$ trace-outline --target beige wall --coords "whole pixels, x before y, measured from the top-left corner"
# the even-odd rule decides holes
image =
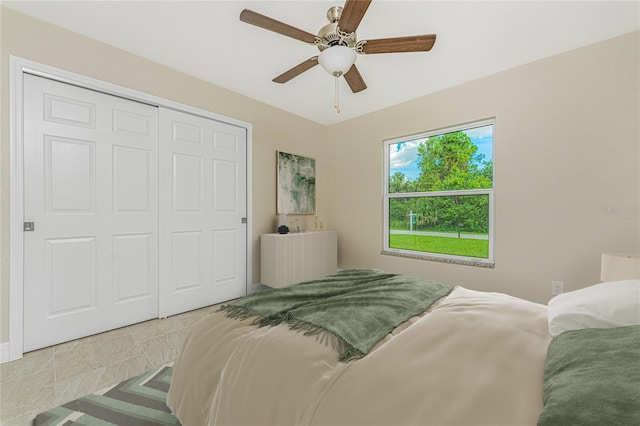
[[[328,220],[339,236],[340,267],[374,267],[462,285],[472,289],[504,292],[539,302],[548,302],[552,280],[565,281],[565,292],[599,282],[600,256],[604,251],[640,252],[640,60],[640,31],[631,34],[535,62],[330,127],[329,150],[331,207]],[[382,245],[382,140],[477,120],[495,116],[495,270],[380,255]],[[627,209],[626,217],[616,217],[608,213],[616,209]]]
[[[0,278],[0,343],[9,339],[9,168],[9,55],[13,55],[188,105],[250,123],[253,127],[253,162],[252,166],[253,208],[251,215],[253,222],[253,275],[252,282],[259,282],[259,234],[275,231],[276,224],[275,185],[275,151],[279,150],[316,158],[318,187],[317,202],[320,209],[327,203],[327,187],[325,183],[326,127],[259,102],[104,44],[31,18],[6,8],[0,8],[1,19],[0,48],[1,75],[0,96],[1,123],[0,144],[1,195],[0,202],[1,227],[0,232],[1,273]],[[314,225],[311,216],[300,216],[300,223],[306,222],[307,229]]]
[[[339,267],[375,267],[454,283],[481,290],[501,291],[540,302],[550,299],[550,280],[564,280],[566,291],[598,282],[601,251],[640,251],[640,189],[639,70],[640,32],[537,62],[418,99],[328,128],[128,53],[25,16],[5,8],[0,8],[0,125],[0,175],[1,181],[0,220],[0,342],[8,342],[9,240],[9,131],[8,90],[9,54],[95,78],[251,123],[253,127],[253,247],[253,282],[259,282],[259,235],[275,228],[275,150],[281,150],[317,158],[318,209],[323,212],[329,227],[339,232]],[[399,258],[382,255],[382,140],[461,123],[496,116],[495,143],[496,221],[495,270]],[[633,210],[628,217],[618,218],[605,214],[616,207]],[[310,228],[313,218],[301,217]]]

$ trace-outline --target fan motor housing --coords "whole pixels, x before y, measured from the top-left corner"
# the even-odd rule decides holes
[[[356,33],[354,32],[349,34],[340,32],[338,28],[338,24],[342,11],[342,7],[338,6],[334,6],[327,11],[327,18],[330,23],[321,28],[317,35],[321,42],[318,45],[319,50],[322,51],[329,47],[337,45],[346,46],[353,49],[356,45]]]

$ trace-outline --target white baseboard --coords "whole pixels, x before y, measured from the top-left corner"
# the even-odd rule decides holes
[[[9,342],[3,342],[5,343],[0,343],[0,364],[11,361],[10,360],[10,347]]]

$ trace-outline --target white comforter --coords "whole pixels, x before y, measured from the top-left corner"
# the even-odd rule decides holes
[[[344,364],[337,361],[338,356],[333,348],[301,334],[289,330],[286,325],[260,328],[250,325],[251,319],[244,321],[230,319],[219,313],[211,315],[195,327],[175,365],[167,404],[184,426],[223,425],[349,425],[421,425],[535,425],[542,408],[543,372],[547,347],[550,341],[545,306],[502,294],[478,292],[459,287],[422,315],[409,320],[380,342],[365,358]]]

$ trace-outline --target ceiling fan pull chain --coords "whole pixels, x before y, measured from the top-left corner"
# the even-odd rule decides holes
[[[339,78],[337,77],[334,78],[335,82],[335,92],[334,109],[335,107],[337,113],[340,113],[339,98]]]

